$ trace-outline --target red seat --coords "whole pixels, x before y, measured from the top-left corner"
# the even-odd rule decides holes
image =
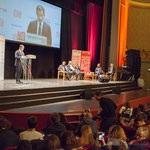
[[[4,149],[6,150],[16,150],[17,149],[16,145],[15,147],[8,147]]]

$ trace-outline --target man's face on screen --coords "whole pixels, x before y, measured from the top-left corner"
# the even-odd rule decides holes
[[[43,10],[38,10],[37,13],[37,18],[39,22],[42,22],[43,21],[45,16]]]

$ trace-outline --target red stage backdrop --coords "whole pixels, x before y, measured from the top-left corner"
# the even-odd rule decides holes
[[[87,51],[76,50],[72,50],[72,61],[73,65],[78,64],[79,64],[81,70],[85,72],[90,72],[91,60],[90,62],[91,58],[91,52]]]

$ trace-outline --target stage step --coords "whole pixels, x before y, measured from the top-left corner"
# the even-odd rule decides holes
[[[73,100],[76,100],[81,98],[80,96],[84,91],[89,90],[93,93],[97,90],[101,90],[105,96],[107,94],[112,94],[112,89],[119,86],[121,89],[121,91],[125,91],[138,89],[135,83],[133,82],[115,83],[116,82],[111,83],[107,83],[99,84],[99,82],[97,82],[97,84],[84,85],[74,86],[62,87],[48,88],[32,89],[16,90],[4,91],[0,91],[0,110],[6,110],[16,108],[20,108],[24,107],[33,106],[58,102]]]

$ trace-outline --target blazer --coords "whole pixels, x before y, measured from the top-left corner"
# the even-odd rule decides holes
[[[25,56],[24,52],[22,52],[19,50],[18,49],[15,53],[15,64],[13,65],[18,66],[22,65],[21,64],[21,56]]]
[[[47,45],[51,46],[52,42],[51,35],[51,29],[49,25],[44,21],[43,23],[42,36],[48,37],[47,38]],[[31,21],[28,27],[27,32],[30,33],[37,34],[37,20],[33,21]]]
[[[58,68],[58,71],[67,71],[67,66],[60,65]]]

